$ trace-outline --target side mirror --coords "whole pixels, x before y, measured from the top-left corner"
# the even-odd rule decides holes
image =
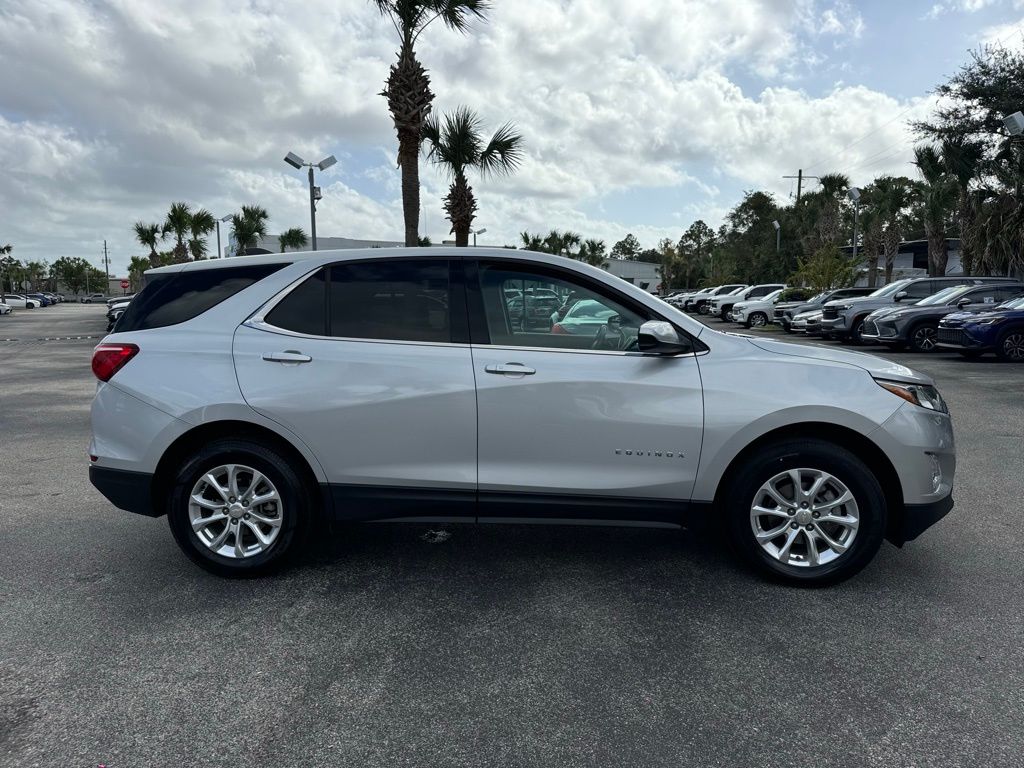
[[[658,355],[674,355],[689,351],[689,345],[681,338],[676,330],[670,323],[663,321],[646,321],[639,327],[637,345],[639,350],[645,354]]]
[[[970,298],[965,297],[961,299],[957,302],[957,307],[964,307],[969,306],[972,302]]]
[[[898,303],[905,299],[909,295],[907,291],[898,291],[894,297],[894,301]]]

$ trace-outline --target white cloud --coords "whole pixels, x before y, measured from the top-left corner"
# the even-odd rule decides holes
[[[110,240],[120,269],[135,252],[129,226],[137,219],[158,220],[171,200],[188,200],[220,215],[255,200],[269,208],[272,229],[309,224],[303,178],[280,162],[287,149],[312,158],[334,151],[342,162],[320,177],[324,192],[317,223],[320,234],[394,238],[402,231],[394,135],[380,91],[396,46],[394,31],[365,0],[308,0],[275,4],[250,0],[95,0],[6,0],[0,31],[0,161],[7,177],[0,187],[1,241],[15,243],[15,255],[48,258],[97,252],[104,237]],[[682,212],[714,221],[734,200],[724,198],[723,188],[763,186],[784,195],[789,186],[778,177],[816,159],[833,157],[838,169],[888,170],[907,135],[902,120],[883,124],[910,104],[860,86],[842,85],[813,96],[795,87],[811,67],[819,67],[837,46],[863,36],[864,22],[853,3],[821,0],[732,0],[650,0],[644,4],[609,0],[512,0],[495,3],[489,23],[476,25],[467,37],[434,26],[421,38],[420,55],[432,75],[439,110],[466,103],[478,109],[490,128],[513,119],[526,137],[527,157],[515,177],[478,183],[482,223],[497,242],[511,242],[520,229],[573,228],[614,241],[630,229],[646,242],[679,234],[667,221],[663,226],[600,205],[609,192],[659,196],[669,190],[682,193]],[[445,235],[440,202],[448,184],[423,163],[423,211],[431,236]],[[766,78],[777,84],[756,93],[745,92],[739,84]]]

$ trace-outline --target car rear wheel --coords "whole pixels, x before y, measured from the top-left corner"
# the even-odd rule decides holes
[[[178,471],[168,502],[168,519],[171,530],[180,547],[191,560],[210,572],[226,577],[246,577],[264,574],[282,565],[301,545],[312,520],[313,498],[307,484],[285,456],[270,447],[248,440],[223,439],[210,442],[186,460]]]
[[[913,328],[909,336],[911,347],[918,352],[932,352],[936,350],[938,325],[931,323],[922,323]]]
[[[998,351],[999,355],[1002,359],[1017,363],[1024,363],[1024,328],[1012,328],[1001,335],[998,345]]]
[[[877,478],[854,454],[833,443],[814,439],[781,441],[759,449],[730,480],[724,503],[731,544],[742,559],[759,571],[774,578],[800,585],[824,585],[840,582],[858,573],[873,559],[883,540],[887,515],[886,500]]]
[[[747,327],[761,327],[767,324],[767,315],[762,312],[753,312],[748,318],[746,324]]]

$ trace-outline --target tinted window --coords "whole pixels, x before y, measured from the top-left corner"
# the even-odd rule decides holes
[[[334,265],[330,271],[328,316],[330,335],[351,338],[439,342],[451,342],[449,302],[449,265],[447,260],[394,260]]]
[[[287,264],[264,264],[232,267],[203,269],[150,276],[144,288],[128,306],[118,321],[116,332],[140,330],[169,326],[190,320],[283,267]]]
[[[293,290],[267,314],[265,321],[270,325],[295,332],[310,335],[327,335],[326,306],[326,288],[325,269],[320,269]]]
[[[929,296],[939,288],[945,286],[938,286],[932,281],[925,280],[911,283],[905,289],[909,298],[923,298]]]
[[[620,351],[635,349],[639,326],[648,318],[645,314],[591,288],[583,282],[504,264],[480,264],[480,279],[488,332],[491,343],[496,345]],[[525,305],[520,298],[508,299],[511,291],[528,297]]]

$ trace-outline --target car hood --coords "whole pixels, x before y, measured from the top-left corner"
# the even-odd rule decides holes
[[[825,303],[825,307],[844,305],[848,304],[855,306],[876,304],[877,305],[882,305],[894,303],[889,297],[876,297],[864,296],[862,297],[853,297],[841,299],[831,300]]]
[[[812,345],[783,342],[749,337],[748,342],[764,351],[780,355],[839,363],[860,368],[876,378],[931,385],[935,382],[929,377],[912,369],[873,355]]]

